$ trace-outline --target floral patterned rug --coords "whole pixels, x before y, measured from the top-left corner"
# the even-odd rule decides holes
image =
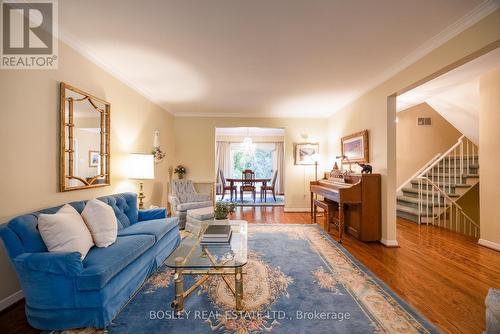
[[[228,333],[245,334],[270,333],[438,333],[437,329],[399,298],[342,247],[315,225],[249,225],[249,261],[244,268],[244,299],[242,312],[234,311],[234,297],[223,280],[217,276],[213,276],[200,288],[189,296],[185,302],[186,313],[179,317],[175,316],[170,306],[173,296],[173,272],[165,266],[151,276],[143,287],[105,331],[111,333]],[[195,278],[187,276],[186,288],[192,284]]]
[[[284,206],[284,195],[276,195],[276,201],[270,192],[269,192],[265,201],[260,199],[260,195],[261,194],[257,193],[255,203],[251,194],[252,193],[245,193],[243,199],[242,203],[239,192],[238,195],[238,199],[231,201],[229,194],[228,192],[225,196],[223,200],[221,195],[217,195],[216,200],[219,201],[228,203],[233,202],[238,206]]]

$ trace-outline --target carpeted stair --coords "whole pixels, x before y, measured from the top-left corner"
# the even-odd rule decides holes
[[[458,161],[454,169],[454,159],[459,160],[459,158],[450,157],[450,159],[446,158],[438,167],[433,168],[432,173],[428,173],[428,177],[446,193],[451,198],[456,200],[468,191],[479,179],[479,172],[478,157],[469,157],[469,173],[465,174],[460,177],[460,164]],[[418,222],[418,209],[420,201],[419,190],[419,181],[415,179],[402,188],[402,194],[397,196],[397,216],[414,222]],[[427,195],[430,199],[432,196],[432,188],[424,186],[421,195],[425,204]],[[431,217],[432,208],[430,206],[421,214],[422,220],[427,217]],[[438,207],[438,197],[435,191],[434,196],[436,202],[435,207]],[[466,166],[467,158],[463,158],[463,164]],[[441,206],[443,206],[444,196],[441,196]],[[449,181],[451,177],[451,186]],[[476,162],[473,165],[472,161]]]

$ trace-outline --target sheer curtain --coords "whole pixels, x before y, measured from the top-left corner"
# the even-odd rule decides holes
[[[278,172],[278,174],[276,184],[276,193],[280,194],[284,193],[284,143],[282,142],[276,142],[275,145],[275,152],[276,158],[274,162],[275,166],[274,167]]]
[[[218,173],[219,170],[222,170],[226,178],[231,177],[230,143],[222,141],[216,141],[216,172]],[[217,176],[217,182],[219,183],[221,182],[219,173]]]

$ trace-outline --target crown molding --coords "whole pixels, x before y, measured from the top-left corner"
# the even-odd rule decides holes
[[[371,91],[403,70],[418,61],[431,52],[444,44],[464,31],[480,21],[484,18],[500,8],[500,0],[487,0],[478,6],[454,23],[450,25],[442,31],[430,39],[401,60],[401,62],[385,71],[379,76],[369,85],[358,94],[349,102],[342,107],[338,108],[329,115],[330,116],[341,110],[355,101],[365,94]]]
[[[136,85],[131,81],[126,78],[122,74],[108,66],[95,56],[89,51],[78,43],[74,37],[67,33],[63,31],[59,27],[59,34],[58,39],[87,59],[119,81],[121,82],[163,110],[167,112],[173,116],[176,116],[168,110],[163,106],[156,102],[154,98]]]

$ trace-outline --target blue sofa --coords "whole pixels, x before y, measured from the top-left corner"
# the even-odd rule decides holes
[[[141,286],[147,277],[156,270],[180,242],[178,218],[166,218],[166,209],[138,210],[136,193],[125,193],[98,198],[113,208],[118,221],[118,236],[115,243],[106,248],[93,247],[82,261],[79,253],[48,252],[46,247],[37,229],[37,218],[40,213],[55,213],[61,206],[46,209],[17,217],[0,227],[0,233],[10,258],[17,272],[26,302],[26,313],[28,321],[33,327],[44,330],[60,330],[84,327],[105,328]],[[85,206],[86,201],[68,203],[81,213]]]

